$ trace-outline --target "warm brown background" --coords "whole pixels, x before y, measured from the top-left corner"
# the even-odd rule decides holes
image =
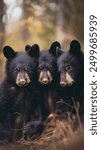
[[[24,50],[24,46],[27,44],[31,44],[37,43],[40,45],[41,49],[47,49],[54,40],[58,40],[62,45],[63,49],[67,49],[69,44],[72,39],[77,39],[81,42],[82,48],[83,50],[84,20],[84,4],[83,0],[0,0],[0,77],[1,79],[4,75],[4,66],[1,64],[4,64],[4,58],[2,54],[2,49],[5,44],[7,44],[11,46],[16,50]]]

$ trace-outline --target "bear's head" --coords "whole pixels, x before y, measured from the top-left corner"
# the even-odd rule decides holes
[[[79,81],[83,79],[80,78],[83,78],[83,53],[82,53],[80,44],[77,40],[73,40],[70,44],[70,50],[65,52],[64,52],[60,49],[58,48],[56,53],[57,53],[58,60],[57,61],[57,65],[60,78],[60,82],[59,80],[61,86],[63,87],[70,86]]]
[[[56,62],[56,48],[61,48],[60,43],[56,41],[52,43],[49,49],[49,50],[44,51],[40,53],[39,59],[38,70],[38,79],[40,83],[44,85],[48,85],[49,84],[53,81],[56,74],[57,67]]]
[[[15,84],[20,87],[24,87],[28,85],[33,82],[36,78],[37,69],[39,53],[39,46],[36,44],[29,48],[30,49],[26,52],[16,52],[9,46],[5,46],[3,49],[3,53],[7,60],[6,63],[6,76],[7,80],[11,81],[10,82]]]

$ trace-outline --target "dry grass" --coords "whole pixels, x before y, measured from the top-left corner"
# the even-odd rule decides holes
[[[17,142],[19,143],[14,144],[4,143],[0,146],[0,150],[75,150],[83,150],[84,148],[83,143],[84,145],[83,134],[83,122],[82,124],[78,113],[78,111],[79,105],[74,103],[74,106],[76,110],[76,115],[71,117],[71,115],[70,113],[64,114],[58,114],[60,115],[52,114],[50,115],[45,123],[45,128],[41,136],[39,137],[26,138],[28,139],[27,140],[23,139],[23,138]]]

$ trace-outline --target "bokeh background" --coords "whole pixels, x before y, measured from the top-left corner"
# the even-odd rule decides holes
[[[26,43],[31,45],[36,43],[40,45],[41,50],[49,48],[52,42],[57,40],[61,43],[63,50],[67,50],[72,39],[76,39],[80,41],[82,49],[83,51],[84,35],[84,0],[0,0],[0,82],[2,81],[5,75],[5,59],[2,53],[2,48],[3,50],[4,45],[10,45],[14,50],[19,51],[24,50]],[[78,115],[77,115],[77,122],[73,122],[71,119],[63,122],[58,120],[55,122],[49,122],[49,127],[47,127],[42,135],[42,137],[33,141],[20,141],[23,143],[20,145],[9,145],[4,143],[4,146],[0,147],[0,150],[8,150],[6,149],[13,150],[30,150],[35,148],[35,150],[68,150],[66,149],[73,150],[84,150],[83,128]],[[75,123],[77,124],[77,129],[73,129]]]
[[[31,45],[35,43],[39,44],[41,49],[45,49],[49,48],[52,42],[58,40],[61,44],[64,50],[68,49],[71,40],[76,39],[80,41],[82,46],[82,50],[83,50],[84,30],[84,1],[82,0],[0,0],[0,79],[1,81],[4,76],[4,65],[5,60],[2,54],[2,49],[4,45],[9,45],[18,51],[23,50],[26,44],[31,44]]]

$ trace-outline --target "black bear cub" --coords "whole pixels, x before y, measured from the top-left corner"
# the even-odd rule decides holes
[[[59,42],[56,41],[52,43],[49,49],[44,51],[40,52],[38,64],[38,78],[40,89],[43,94],[44,98],[44,102],[46,110],[45,111],[45,116],[48,116],[49,114],[54,112],[56,99],[56,88],[58,75],[57,77],[57,65],[56,50],[57,48],[61,48],[61,46]]]
[[[3,50],[3,53],[7,60],[6,63],[6,76],[3,82],[0,86],[0,135],[0,139],[7,138],[11,140],[13,139],[11,138],[18,139],[22,136],[24,125],[28,122],[34,120],[35,117],[36,121],[38,119],[37,123],[41,122],[41,107],[41,101],[39,92],[37,86],[37,71],[39,52],[39,48],[37,44],[35,44],[30,48],[28,52],[16,52],[9,46],[5,46]],[[34,131],[36,132],[35,129],[34,127]],[[37,126],[35,123],[35,127]]]
[[[56,106],[61,108],[64,112],[67,111],[65,112],[71,111],[69,112],[74,112],[75,108],[74,106],[75,101],[76,103],[79,102],[80,106],[79,110],[80,114],[83,114],[84,100],[84,90],[84,61],[83,54],[81,50],[81,47],[79,42],[75,40],[73,40],[70,45],[70,47],[69,51],[64,52],[60,49],[58,47],[57,52],[57,56],[58,58],[57,63],[58,71],[60,78],[59,83],[58,94],[60,102],[58,102],[58,106]]]
[[[48,85],[52,83],[56,78],[56,76],[55,78],[57,72],[55,71],[57,71],[56,60],[56,50],[57,48],[61,48],[60,43],[56,41],[57,42],[53,42],[50,47],[49,50],[43,51],[40,53],[39,59],[38,70],[38,74],[39,78],[38,79],[40,83],[44,85]]]

